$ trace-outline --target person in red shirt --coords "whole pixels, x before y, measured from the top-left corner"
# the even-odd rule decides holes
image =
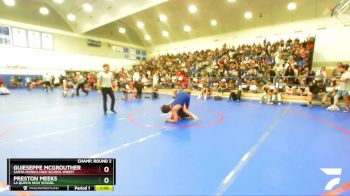
[[[88,82],[90,85],[91,90],[94,90],[95,88],[95,77],[94,79],[95,75],[92,73],[91,73],[88,79]]]
[[[0,75],[0,86],[4,83],[3,79]]]
[[[184,88],[188,88],[188,77],[184,76],[183,75],[182,87]]]
[[[176,74],[177,78],[178,77],[182,76],[182,72],[180,71],[179,70]]]
[[[314,38],[308,38],[307,45],[308,43],[308,50],[310,50],[310,51],[314,49]]]

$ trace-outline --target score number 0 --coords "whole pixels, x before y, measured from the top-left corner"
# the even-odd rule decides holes
[[[109,171],[109,167],[107,166],[105,166],[104,169],[103,169],[105,173],[108,173]],[[109,178],[107,177],[104,178],[104,183],[107,184],[109,183]]]

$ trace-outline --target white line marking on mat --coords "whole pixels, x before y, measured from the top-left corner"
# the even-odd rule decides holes
[[[39,138],[43,138],[43,137],[55,135],[62,134],[67,132],[71,132],[80,130],[85,128],[89,128],[94,126],[94,124],[88,124],[90,125],[86,125],[79,127],[70,128],[66,129],[62,129],[57,131],[47,133],[34,136],[25,138],[20,138],[15,140],[2,142],[0,144],[1,145],[12,143],[18,143],[22,142]]]
[[[140,138],[137,140],[130,142],[126,143],[111,149],[104,152],[99,153],[89,156],[89,158],[98,158],[103,156],[120,150],[132,145],[135,145],[146,141],[161,135],[162,132],[158,132],[151,134],[147,136]]]
[[[262,145],[271,134],[273,130],[282,119],[289,110],[291,106],[292,105],[288,105],[288,106],[278,117],[271,125],[263,134],[259,139],[255,145],[241,158],[239,162],[229,173],[220,184],[217,190],[216,195],[219,196],[223,195],[232,183],[236,178],[239,173],[247,164],[249,162],[256,152]]]

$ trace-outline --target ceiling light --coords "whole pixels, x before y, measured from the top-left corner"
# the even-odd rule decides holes
[[[296,3],[294,2],[290,2],[288,5],[288,10],[295,10],[297,7]]]
[[[216,26],[217,25],[217,21],[214,19],[212,20],[210,21],[212,22],[210,22],[212,26]]]
[[[137,22],[137,27],[141,29],[144,29],[144,23],[140,21]]]
[[[226,0],[230,3],[233,3],[237,1],[235,0]]]
[[[169,32],[165,31],[163,31],[162,34],[164,37],[168,37],[169,36]]]
[[[245,11],[244,17],[247,19],[251,19],[253,16],[252,12],[248,12],[250,11],[246,12]]]
[[[145,40],[149,41],[150,39],[151,41],[151,36],[147,34],[147,35],[144,36]]]
[[[187,25],[185,26],[184,27],[184,31],[186,32],[190,32],[191,31],[191,27]]]
[[[126,29],[122,27],[120,27],[119,30],[120,33],[124,34],[126,31]]]
[[[45,7],[41,7],[40,10],[39,10],[42,15],[48,15],[49,13],[49,9]]]
[[[166,22],[168,18],[167,17],[166,15],[162,14],[159,16],[159,20],[162,22]]]
[[[87,3],[86,2],[83,6],[84,11],[89,12],[91,12],[93,10],[93,6]]]
[[[197,8],[195,5],[190,5],[188,8],[189,12],[192,13],[196,13],[198,9]]]
[[[15,0],[3,0],[4,3],[8,6],[14,6],[15,4]]]
[[[55,3],[60,4],[64,2],[64,0],[53,0]]]
[[[73,14],[68,14],[67,17],[68,20],[71,21],[75,21],[76,20],[76,16]]]

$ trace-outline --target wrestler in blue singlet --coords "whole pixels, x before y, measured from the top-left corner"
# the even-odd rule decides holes
[[[184,106],[182,105],[186,104],[186,107],[189,108],[190,102],[190,97],[189,93],[185,92],[182,91],[182,92],[177,93],[177,94],[174,101],[170,104],[172,109],[175,105],[179,105]],[[178,112],[178,116],[181,118],[185,118],[189,116],[183,112],[183,108],[181,108]]]

